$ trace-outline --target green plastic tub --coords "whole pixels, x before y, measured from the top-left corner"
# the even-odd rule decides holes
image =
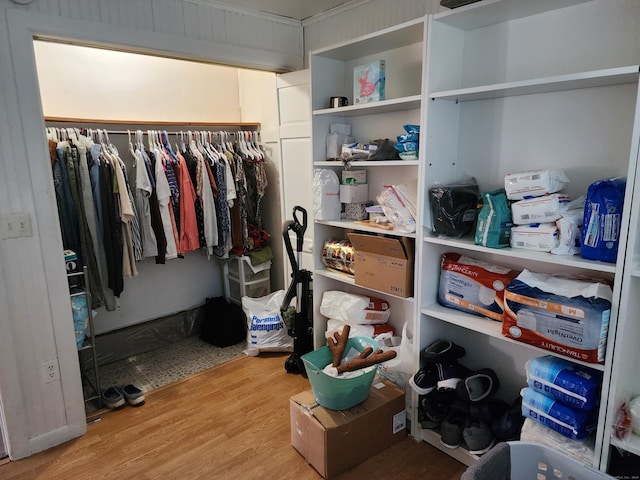
[[[332,362],[332,354],[328,345],[301,356],[316,400],[321,406],[333,410],[343,410],[348,409],[362,402],[368,397],[374,377],[377,371],[377,365],[368,368],[364,374],[354,378],[345,378],[333,377],[324,373],[323,369]],[[353,337],[348,339],[345,355],[354,347],[358,352],[362,352],[366,347],[371,346],[375,352],[379,347],[375,341],[367,337]]]

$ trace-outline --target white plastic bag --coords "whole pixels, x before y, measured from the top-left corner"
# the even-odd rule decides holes
[[[402,337],[392,337],[388,332],[374,337],[375,340],[383,351],[393,350],[396,351],[396,357],[388,361],[381,363],[378,371],[380,375],[390,380],[403,389],[407,385],[411,376],[415,373],[412,360],[413,356],[413,339],[408,337],[407,328],[407,323],[405,323],[402,330]]]
[[[287,327],[280,314],[280,307],[285,295],[285,290],[279,290],[264,297],[256,298],[242,297],[242,307],[247,319],[247,349],[245,353],[250,356],[256,356],[263,352],[291,352],[293,348],[293,338],[289,336]]]
[[[341,208],[339,191],[340,183],[337,175],[334,171],[327,169],[316,169],[314,173],[313,186],[313,211],[315,220],[335,220],[340,219]]]

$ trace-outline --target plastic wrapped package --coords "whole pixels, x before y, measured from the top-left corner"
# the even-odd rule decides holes
[[[558,232],[558,243],[551,251],[552,254],[565,255],[575,255],[580,253],[580,246],[581,230],[583,218],[583,209],[578,209],[565,212],[562,217],[555,222]]]
[[[525,365],[528,386],[573,408],[583,410],[594,410],[599,404],[603,375],[600,371],[553,356],[549,355],[528,360]]]
[[[518,248],[536,251],[549,252],[558,246],[559,242],[559,236],[558,229],[555,223],[546,223],[542,224],[518,225],[511,228],[511,234],[510,243],[512,248]]]
[[[534,419],[542,424],[567,437],[573,439],[581,439],[585,438],[595,430],[597,419],[597,411],[591,411],[575,410],[556,400],[530,388],[524,388],[521,393],[523,398],[522,403],[522,413],[524,417]]]
[[[474,232],[476,213],[480,192],[476,181],[472,176],[453,184],[434,184],[429,191],[430,205],[432,217],[433,230],[434,234],[453,237],[463,237]]]
[[[509,200],[521,200],[527,198],[537,197],[554,193],[561,191],[569,182],[569,179],[562,170],[550,169],[538,170],[505,175],[505,191]]]
[[[313,186],[313,211],[315,220],[336,220],[340,219],[341,210],[340,195],[340,182],[338,176],[334,171],[327,169],[316,169],[314,173]]]
[[[611,308],[612,290],[609,285],[595,281],[578,280],[531,272],[525,269],[512,281],[507,285],[504,295],[505,305],[502,329],[502,334],[509,338],[533,345],[574,359],[592,363],[603,363],[605,354]]]
[[[614,178],[596,181],[588,187],[587,196],[585,203],[583,222],[583,228],[581,232],[581,249],[580,253],[583,258],[615,263],[617,256],[626,182],[626,178]]]
[[[322,262],[328,268],[353,275],[355,274],[354,265],[354,251],[353,246],[349,240],[345,240],[327,239],[324,244],[321,255]]]
[[[438,302],[443,306],[486,317],[502,322],[504,305],[504,291],[507,284],[516,277],[517,272],[504,267],[497,266],[455,253],[445,253],[442,258],[438,297]]]
[[[413,233],[416,229],[416,223],[415,218],[417,214],[416,204],[417,192],[417,181],[408,184],[396,185],[384,188],[382,192],[376,197],[377,202],[382,208],[386,217],[391,220],[396,230],[407,233]]]
[[[388,302],[378,298],[338,291],[329,290],[323,293],[320,309],[320,313],[326,317],[332,319],[337,319],[349,324],[366,324],[371,325],[376,324],[385,323],[389,320],[391,312]]]
[[[594,453],[594,439],[589,437],[579,440],[566,437],[536,421],[530,418],[526,418],[522,427],[520,436],[520,440],[524,442],[531,442],[547,446],[555,450],[563,453],[586,465],[592,465]]]
[[[88,323],[89,315],[89,310],[87,302],[87,295],[76,295],[71,297],[71,302],[73,319],[75,334],[77,348],[80,349],[82,346],[85,338],[85,334]]]
[[[481,196],[482,205],[479,211],[475,233],[475,244],[493,248],[500,248],[510,246],[511,228],[513,224],[511,211],[503,188],[492,192],[483,192]]]
[[[530,199],[525,199],[514,202],[511,206],[512,219],[514,224],[519,225],[525,225],[537,223],[551,223],[562,217],[565,206],[569,204],[570,200],[568,196],[563,194],[552,194]]]
[[[242,308],[247,318],[247,349],[245,353],[249,356],[256,356],[264,352],[293,352],[293,339],[288,333],[288,329],[280,313],[280,308],[285,296],[284,290],[280,290],[263,297],[253,298],[246,296],[242,298]]]

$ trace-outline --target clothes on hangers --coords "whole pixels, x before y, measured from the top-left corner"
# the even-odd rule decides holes
[[[82,265],[87,265],[94,307],[105,305],[109,311],[117,308],[118,298],[124,290],[124,279],[138,274],[136,263],[150,257],[160,264],[200,249],[209,257],[227,258],[230,252],[243,253],[259,245],[250,238],[261,228],[261,202],[267,185],[263,153],[249,132],[180,132],[181,145],[172,148],[166,131],[147,130],[147,146],[143,141],[143,132],[121,132],[129,135],[128,150],[132,163],[130,176],[124,161],[104,130],[64,129],[49,127],[48,132],[53,179],[64,247],[75,251]]]

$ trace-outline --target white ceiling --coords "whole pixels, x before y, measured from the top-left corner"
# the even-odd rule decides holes
[[[353,0],[223,0],[221,3],[240,8],[246,8],[259,11],[292,18],[302,20],[335,7],[348,3]]]

